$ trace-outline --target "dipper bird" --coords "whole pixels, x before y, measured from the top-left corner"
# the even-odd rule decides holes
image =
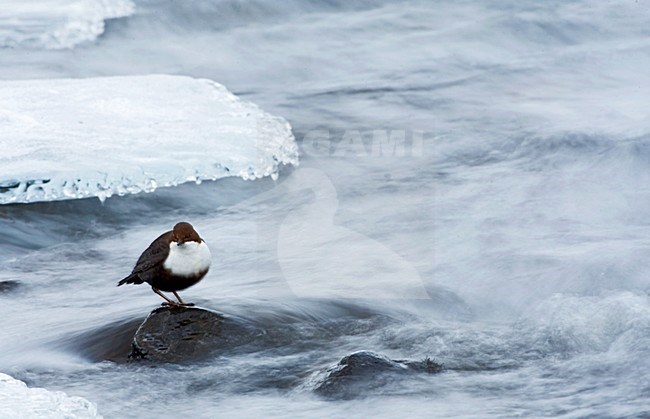
[[[202,239],[189,222],[179,222],[171,230],[164,233],[151,243],[139,258],[130,275],[119,281],[118,286],[125,284],[139,284],[146,282],[151,285],[153,291],[166,300],[162,305],[177,306],[190,306],[195,304],[183,302],[177,291],[185,289],[199,282],[208,272],[211,262],[211,254],[206,243]],[[160,291],[172,292],[179,302],[173,301]]]

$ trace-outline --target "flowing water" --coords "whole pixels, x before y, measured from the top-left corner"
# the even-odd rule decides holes
[[[89,399],[104,417],[260,417],[444,417],[582,416],[639,417],[650,415],[650,257],[650,130],[650,37],[648,4],[627,1],[447,2],[214,0],[201,2],[151,0],[90,2],[45,0],[23,31],[8,16],[23,3],[12,1],[0,14],[0,79],[44,79],[163,73],[208,78],[291,123],[301,151],[300,167],[284,166],[277,181],[229,179],[159,189],[149,194],[0,206],[0,361],[0,370],[28,384]],[[161,302],[146,286],[115,288],[150,241],[181,219],[192,222],[213,251],[213,268],[204,280],[181,295],[203,307],[252,320],[267,331],[263,340],[200,363],[156,366],[107,361],[105,351]],[[352,400],[323,399],[312,392],[313,374],[362,348],[398,359],[432,358],[444,365],[444,373],[395,379]],[[74,17],[62,36],[55,2]]]

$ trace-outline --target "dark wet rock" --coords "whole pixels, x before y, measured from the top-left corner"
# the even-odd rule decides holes
[[[21,287],[21,283],[19,281],[11,280],[7,280],[5,281],[0,281],[0,295],[3,294],[7,294],[12,292],[16,290]]]
[[[126,362],[131,348],[133,337],[143,320],[142,318],[139,319],[128,319],[117,321],[77,335],[72,338],[72,349],[92,361],[101,361]]]
[[[230,349],[252,342],[265,332],[243,319],[223,315],[212,311],[193,307],[162,307],[153,311],[138,328],[132,342],[132,350],[129,357],[133,360],[141,360],[176,363],[204,359]]]
[[[421,373],[432,374],[442,372],[442,366],[427,358],[422,361],[393,360],[383,355],[368,351],[358,351],[343,358],[338,363],[328,368],[317,376],[313,388],[316,393],[329,398],[351,399],[372,393],[372,391],[386,386],[391,382],[407,376]]]

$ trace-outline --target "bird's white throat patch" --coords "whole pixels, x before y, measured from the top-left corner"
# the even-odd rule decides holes
[[[193,241],[178,245],[175,241],[170,243],[170,252],[163,265],[165,269],[169,271],[174,275],[190,277],[206,272],[209,268],[211,263],[211,254],[209,249],[205,242],[198,243]]]

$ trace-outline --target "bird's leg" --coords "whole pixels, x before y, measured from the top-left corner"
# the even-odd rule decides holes
[[[180,304],[180,305],[185,306],[194,306],[194,303],[187,303],[183,302],[183,301],[177,293],[176,291],[172,291],[175,296],[178,300]]]
[[[152,287],[152,289],[155,293],[159,295],[167,301],[164,303],[161,304],[163,305],[176,306],[179,304],[177,303],[166,296],[158,289],[154,287]]]

